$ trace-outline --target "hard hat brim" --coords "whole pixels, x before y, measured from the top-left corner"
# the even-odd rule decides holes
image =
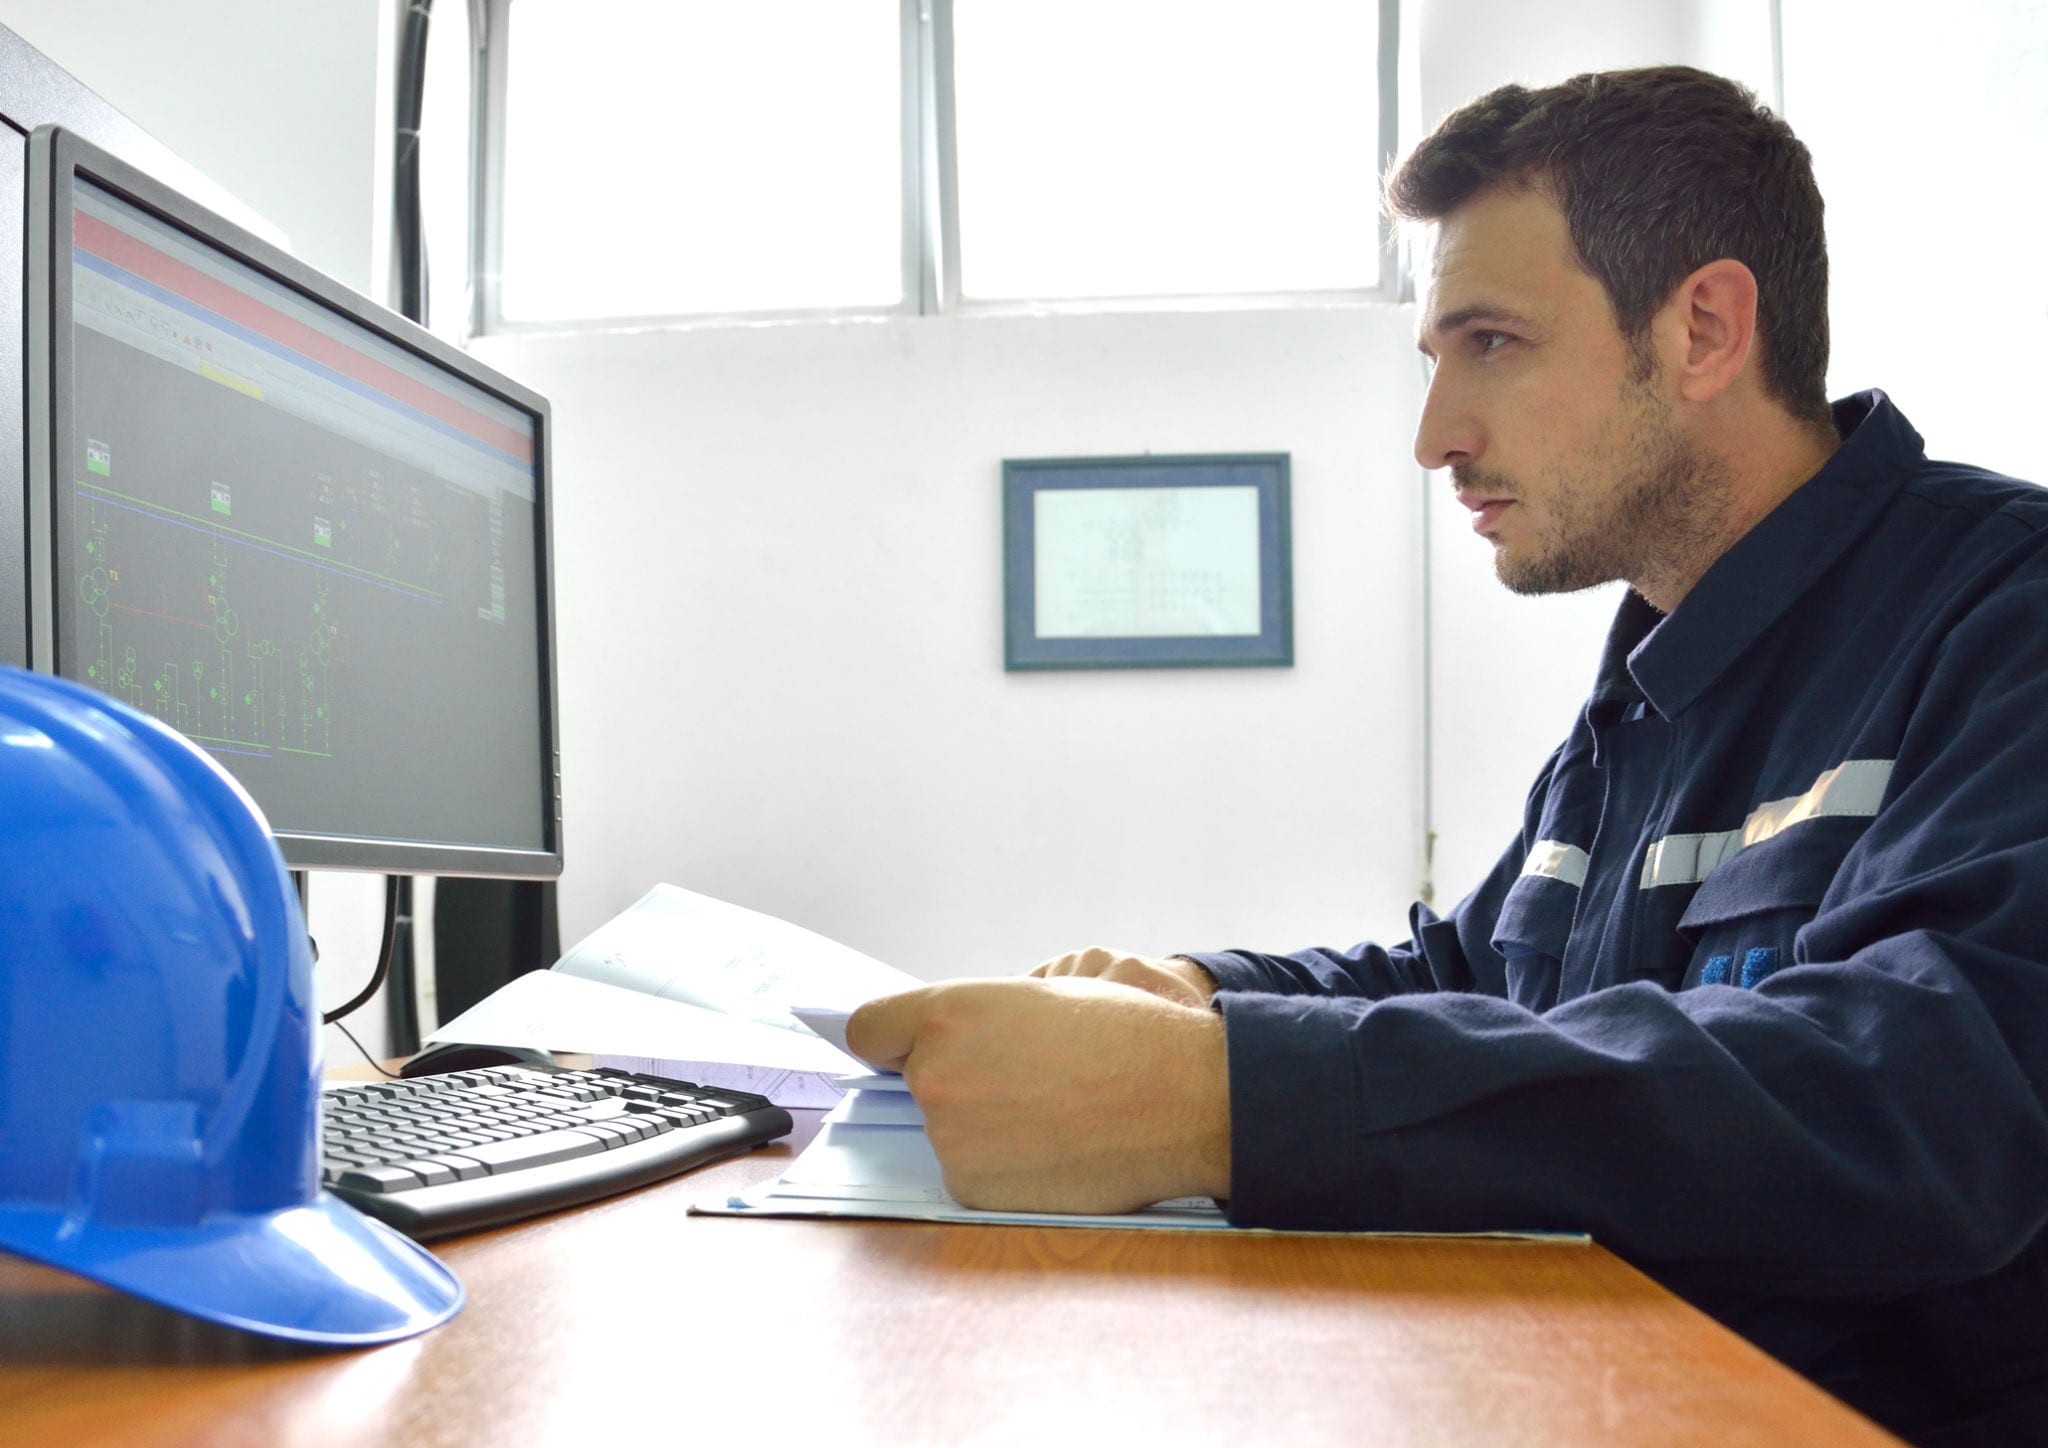
[[[441,1324],[461,1309],[465,1293],[455,1276],[423,1247],[323,1191],[312,1201],[267,1213],[216,1217],[190,1228],[102,1226],[45,1209],[24,1209],[0,1203],[0,1249],[65,1270],[194,1317],[278,1339],[331,1346],[365,1346],[402,1339]]]

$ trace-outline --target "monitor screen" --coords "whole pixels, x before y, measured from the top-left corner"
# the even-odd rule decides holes
[[[209,752],[249,789],[293,867],[546,877],[561,866],[549,578],[545,400],[59,129],[38,131],[31,145],[29,280],[31,646],[34,666],[87,683],[172,725]]]

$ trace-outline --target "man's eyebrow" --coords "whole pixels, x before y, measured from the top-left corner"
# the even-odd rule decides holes
[[[1478,321],[1519,329],[1529,329],[1534,325],[1529,318],[1497,304],[1481,302],[1443,314],[1436,319],[1433,331],[1438,337],[1454,335]],[[1426,333],[1417,336],[1417,348],[1426,356],[1433,355]]]

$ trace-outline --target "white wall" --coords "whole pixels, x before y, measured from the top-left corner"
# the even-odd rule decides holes
[[[2041,261],[2048,224],[2048,11],[2038,0],[1957,0],[1934,13],[1910,0],[1864,0],[1851,26],[1827,0],[1782,0],[1786,117],[1809,143],[1829,213],[1833,357],[1829,386],[1835,395],[1873,386],[1885,388],[1927,440],[1929,452],[2048,482],[2048,438],[2033,411],[2048,385],[2048,354],[2039,343],[2048,320],[2048,274]]]
[[[1418,638],[1415,479],[1405,440],[1417,400],[1407,317],[1395,308],[715,327],[611,337],[487,339],[476,350],[553,397],[568,868],[561,894],[565,936],[576,937],[663,879],[785,915],[925,975],[1013,971],[1096,938],[1156,950],[1236,943],[1282,946],[1396,930],[1415,878]],[[1283,450],[1292,454],[1298,663],[1293,669],[1008,673],[1002,670],[1000,468],[1002,458],[1146,452]]]
[[[383,31],[380,14],[389,0],[0,0],[0,21],[285,232],[297,256],[361,292],[372,284],[373,183],[384,124],[375,76]]]

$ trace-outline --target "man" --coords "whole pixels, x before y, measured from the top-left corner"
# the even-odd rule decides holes
[[[1738,86],[1679,67],[1498,90],[1448,118],[1390,181],[1391,205],[1434,228],[1418,341],[1433,364],[1416,455],[1449,475],[1508,587],[1529,593],[1629,582],[1583,715],[1530,791],[1522,834],[1480,888],[1442,919],[1417,905],[1406,945],[1156,959],[1098,949],[1058,958],[1022,980],[949,982],[870,1004],[850,1022],[854,1049],[907,1074],[954,1192],[970,1204],[1109,1211],[1188,1192],[1217,1195],[1246,1226],[1444,1230],[1582,1228],[1897,1432],[1940,1442],[2048,1441],[2048,540],[2048,492],[1925,457],[1918,436],[1881,393],[1826,405],[1825,250],[1806,148]]]

